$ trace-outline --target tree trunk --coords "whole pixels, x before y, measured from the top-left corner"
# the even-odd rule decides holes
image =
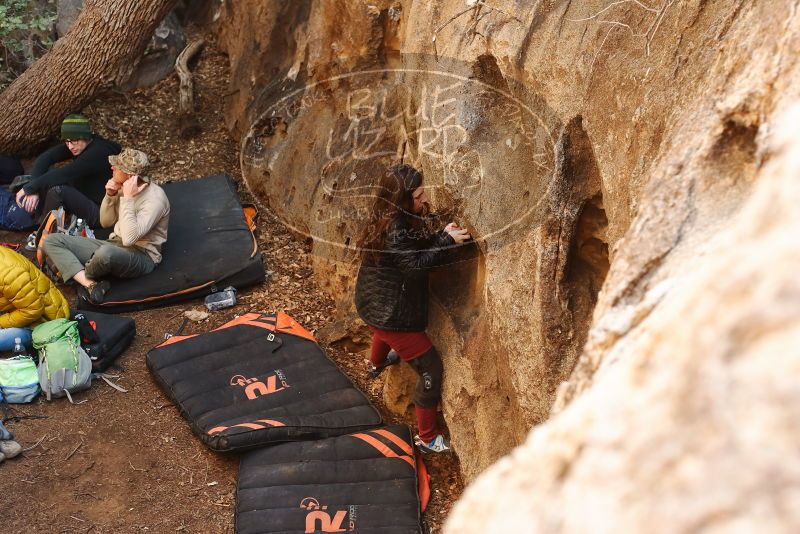
[[[57,41],[51,50],[11,84],[0,96],[0,152],[15,154],[28,152],[51,136],[65,115],[79,111],[102,89],[123,83],[131,75],[155,28],[172,7],[176,0],[142,0],[130,1],[108,0],[88,0],[72,29],[61,39]]]

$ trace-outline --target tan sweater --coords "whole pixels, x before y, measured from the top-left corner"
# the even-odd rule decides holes
[[[170,209],[169,201],[162,188],[151,182],[144,190],[132,198],[124,197],[121,191],[113,196],[105,195],[100,208],[100,223],[105,228],[114,225],[114,230],[110,237],[111,241],[119,242],[124,246],[134,246],[144,250],[157,265],[161,260],[161,245],[166,242]]]

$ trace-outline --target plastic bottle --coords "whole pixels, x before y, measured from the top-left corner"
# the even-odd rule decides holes
[[[75,229],[76,227],[76,221],[74,217],[74,215],[71,219],[69,224],[65,230],[65,232],[69,235],[76,235]]]
[[[84,229],[84,233],[85,237],[93,239],[95,238],[95,235],[92,229],[87,225],[85,225]]]
[[[17,337],[15,339],[15,344],[13,350],[13,357],[20,356],[27,356],[27,350],[23,344],[21,338]]]
[[[76,222],[75,230],[73,235],[80,236],[82,236],[84,231],[85,225],[85,224],[83,220],[84,219],[78,218]]]
[[[207,296],[205,300],[205,304],[210,311],[218,310],[230,307],[236,305],[236,289],[230,285],[222,291],[213,293]]]

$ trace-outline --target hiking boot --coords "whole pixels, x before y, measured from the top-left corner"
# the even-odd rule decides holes
[[[30,251],[36,251],[36,236],[37,232],[32,232],[26,239],[25,250]]]
[[[87,289],[88,301],[93,304],[97,305],[102,304],[106,293],[110,288],[110,283],[106,280],[102,280],[95,283],[88,288]]]
[[[418,435],[414,435],[414,442],[418,449],[423,453],[443,453],[450,452],[451,450],[449,442],[443,435],[439,434],[431,441],[427,443],[423,441]]]
[[[18,442],[11,440],[7,440],[5,441],[0,441],[0,454],[2,454],[4,458],[10,459],[15,457],[22,452],[22,448]]]
[[[382,372],[386,368],[392,365],[394,365],[400,362],[400,358],[398,354],[394,351],[390,351],[387,356],[383,364],[379,366],[375,366],[370,362],[368,371],[370,375],[373,379],[378,377]]]

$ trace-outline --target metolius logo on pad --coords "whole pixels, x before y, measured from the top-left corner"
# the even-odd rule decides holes
[[[300,507],[308,511],[305,521],[305,533],[309,533],[322,532],[326,533],[345,532],[350,532],[355,530],[356,522],[356,506],[348,506],[343,510],[335,510],[328,511],[328,505],[321,505],[319,501],[312,497],[306,497],[300,502]]]
[[[247,378],[242,375],[235,375],[230,380],[230,385],[235,386],[244,387],[246,396],[250,401],[258,397],[278,392],[290,387],[282,370],[274,370],[272,374],[260,379],[258,378]],[[280,382],[280,387],[277,386]]]

